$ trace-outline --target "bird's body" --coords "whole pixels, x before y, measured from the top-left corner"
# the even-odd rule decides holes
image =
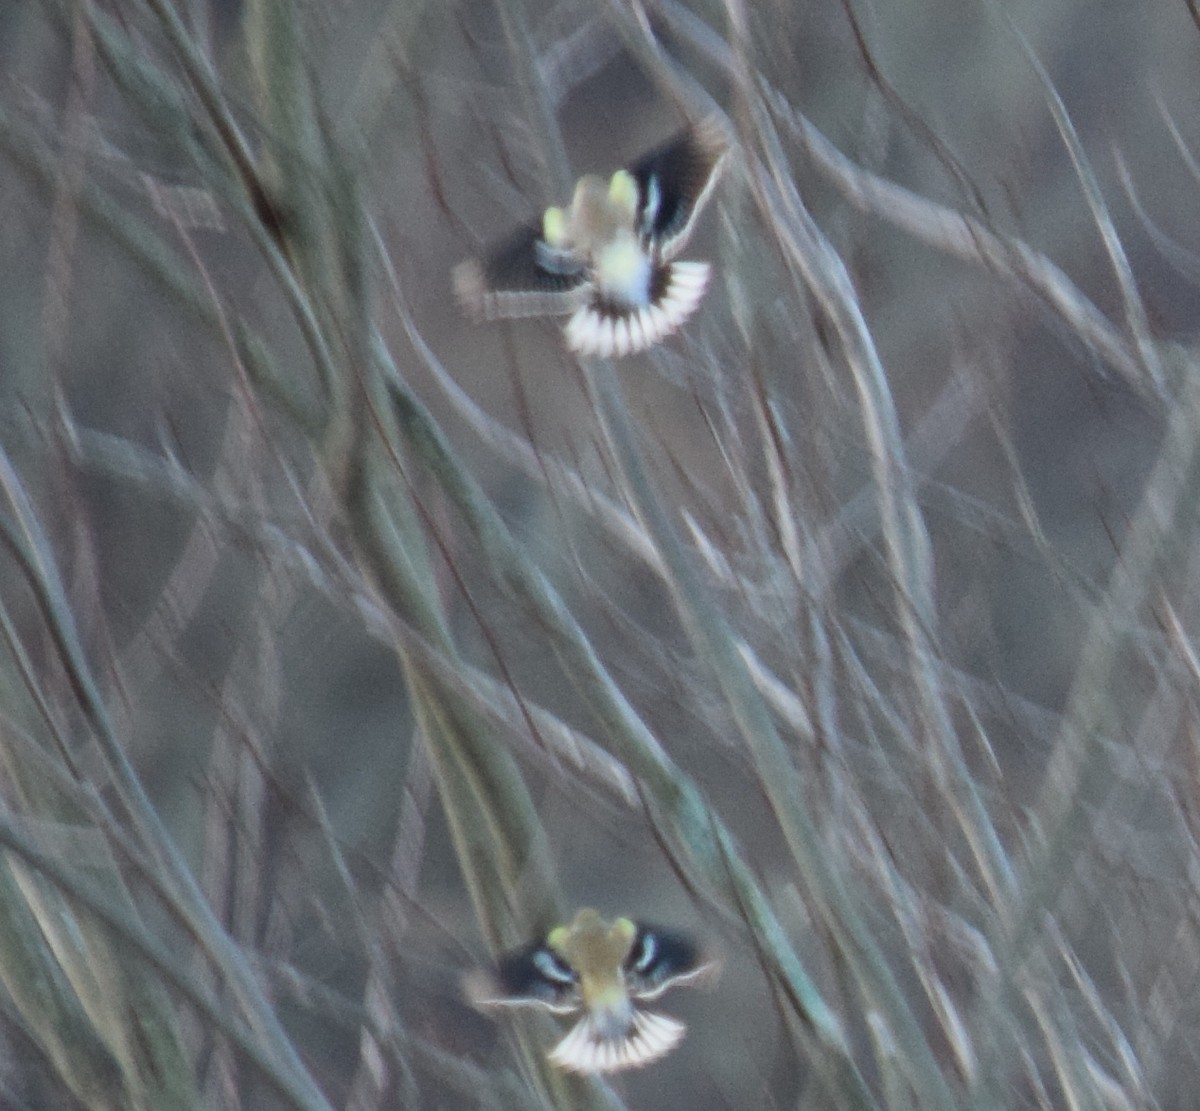
[[[728,147],[724,131],[715,120],[708,120],[647,155],[630,170],[618,170],[607,182],[592,174],[578,180],[569,208],[548,207],[539,229],[525,229],[482,261],[465,262],[455,270],[455,287],[462,302],[485,319],[571,313],[565,332],[569,347],[582,354],[625,355],[649,347],[676,330],[696,309],[707,288],[711,272],[708,263],[675,261],[715,184]]]
[[[716,962],[701,957],[697,947],[680,935],[654,929],[622,917],[608,923],[594,909],[581,909],[571,923],[551,930],[544,941],[502,959],[495,973],[480,971],[467,978],[467,995],[479,1007],[536,1006],[559,1013],[582,1012],[583,1017],[550,1053],[550,1059],[562,1068],[583,1073],[615,1071],[644,1065],[670,1051],[682,1038],[686,1027],[676,1019],[646,1010],[639,1004],[658,997],[671,986],[698,981],[714,974]]]

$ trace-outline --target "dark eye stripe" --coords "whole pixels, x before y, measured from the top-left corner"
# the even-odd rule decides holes
[[[539,973],[552,982],[564,985],[572,985],[576,980],[576,974],[572,968],[558,957],[554,952],[546,948],[536,950],[532,958],[532,962]]]

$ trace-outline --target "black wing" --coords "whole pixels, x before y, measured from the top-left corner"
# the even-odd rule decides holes
[[[588,273],[585,266],[568,253],[552,251],[542,240],[540,228],[525,226],[487,253],[483,259],[462,263],[455,269],[454,282],[457,294],[468,308],[486,319],[557,314],[571,312],[579,303],[579,292],[588,282]]]
[[[640,999],[654,999],[673,986],[694,982],[711,974],[717,966],[694,941],[685,935],[662,930],[645,924],[638,924],[637,932],[624,966],[625,981],[630,994]]]
[[[637,184],[643,237],[658,244],[663,259],[670,259],[686,241],[715,184],[728,147],[725,131],[714,117],[693,128],[688,129],[637,162],[630,171]]]
[[[495,970],[477,970],[466,977],[465,986],[468,997],[477,1007],[538,1006],[557,1012],[574,1012],[581,1004],[577,973],[547,946],[539,943],[502,957]]]

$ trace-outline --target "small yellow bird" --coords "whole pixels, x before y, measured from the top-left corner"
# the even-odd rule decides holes
[[[607,182],[591,174],[578,179],[569,208],[548,207],[539,226],[523,229],[483,260],[462,263],[454,270],[454,288],[465,307],[482,319],[572,314],[564,330],[569,348],[584,355],[621,356],[643,350],[675,331],[696,309],[711,279],[708,262],[673,261],[687,241],[719,177],[729,146],[725,129],[713,116],[654,150],[628,170],[618,170]]]
[[[718,962],[702,956],[696,944],[682,935],[655,929],[623,917],[607,923],[593,908],[580,909],[571,923],[551,929],[545,940],[502,958],[495,970],[478,970],[465,977],[465,990],[470,1001],[479,1008],[533,1006],[564,1014],[583,1011],[583,1017],[548,1055],[561,1068],[582,1073],[610,1072],[642,1066],[670,1052],[682,1038],[686,1027],[676,1019],[643,1009],[639,1003],[656,998],[673,986],[698,983],[717,974]]]

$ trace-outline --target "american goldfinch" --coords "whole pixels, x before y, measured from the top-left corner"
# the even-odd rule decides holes
[[[621,356],[648,348],[676,330],[695,311],[708,286],[711,271],[707,262],[676,261],[717,181],[729,145],[723,127],[714,116],[651,152],[628,170],[618,170],[607,182],[591,174],[578,179],[569,208],[551,207],[545,210],[540,226],[523,229],[483,260],[461,263],[453,273],[456,293],[467,308],[483,319],[572,314],[564,330],[569,348],[584,355]]]
[[[553,928],[544,940],[501,959],[495,972],[480,970],[468,975],[464,984],[469,999],[479,1008],[533,1006],[564,1014],[583,1011],[583,1017],[549,1054],[549,1059],[561,1068],[582,1073],[610,1072],[642,1066],[666,1054],[681,1041],[686,1027],[678,1020],[643,1009],[639,1003],[657,998],[672,986],[696,982],[715,974],[716,961],[702,958],[697,947],[687,938],[619,917],[609,924],[592,908],[580,909],[571,923]]]

